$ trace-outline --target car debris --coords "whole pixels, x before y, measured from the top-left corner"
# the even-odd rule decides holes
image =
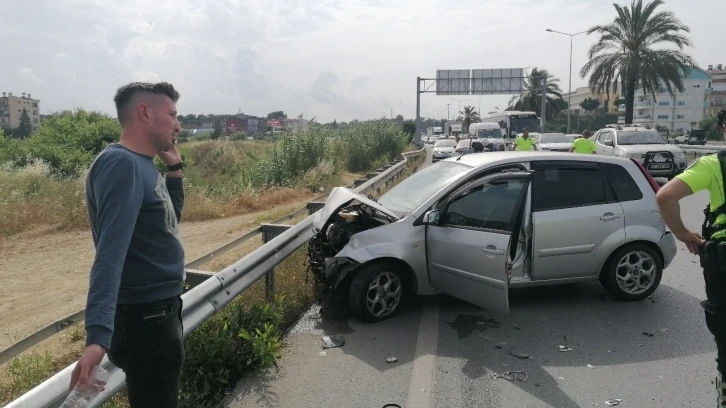
[[[652,333],[647,332],[643,332],[643,335],[645,335],[649,337],[654,337],[654,334]]]
[[[514,324],[516,325],[513,325],[513,328],[517,330],[521,330],[521,329],[518,325]]]
[[[514,381],[527,382],[528,378],[528,374],[524,371],[508,371],[501,374],[492,374],[491,378],[495,380],[501,378],[503,378],[509,381]]]
[[[623,399],[618,398],[616,399],[612,399],[605,401],[605,404],[609,406],[618,406],[622,400]]]
[[[321,338],[324,344],[323,348],[327,349],[332,348],[341,347],[345,345],[345,340],[344,336],[339,334],[339,335],[328,336],[324,336]]]
[[[323,357],[328,355],[327,354],[325,351],[322,351],[318,353],[318,355]]]
[[[594,368],[592,369],[596,368],[592,365],[590,364],[587,364],[588,369],[589,368]]]
[[[568,352],[573,350],[572,348],[562,345],[559,346],[559,351],[562,352]]]
[[[385,360],[385,361],[390,364],[390,363],[394,363],[398,361],[399,360],[395,357],[390,357]]]
[[[509,354],[517,358],[522,359],[528,359],[530,356],[528,354],[519,352],[514,349],[510,349]]]

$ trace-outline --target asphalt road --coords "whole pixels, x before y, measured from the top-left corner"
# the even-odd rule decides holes
[[[607,407],[606,400],[621,398],[620,407],[705,407],[714,405],[715,345],[705,326],[699,301],[705,297],[701,272],[696,259],[679,242],[679,254],[665,273],[661,285],[651,299],[635,303],[614,301],[597,283],[516,290],[510,293],[510,313],[505,315],[489,312],[447,296],[415,299],[398,317],[376,324],[364,324],[335,308],[310,310],[289,335],[279,370],[242,381],[223,406],[230,407],[352,407],[379,408],[391,403],[410,408],[419,407]],[[708,195],[702,193],[683,200],[682,210],[687,226],[699,229]],[[324,350],[321,335],[343,334],[347,343],[342,347]],[[507,371],[523,371],[528,374],[525,382],[494,377]],[[525,360],[514,356],[510,352],[529,355]],[[572,351],[560,352],[559,345],[567,345]],[[388,357],[398,358],[396,362],[386,363]]]

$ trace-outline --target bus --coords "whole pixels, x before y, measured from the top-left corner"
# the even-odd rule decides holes
[[[526,127],[531,132],[537,132],[539,129],[539,121],[536,113],[529,111],[506,111],[502,112],[494,112],[481,115],[480,118],[481,122],[497,122],[503,130],[504,135],[508,134],[510,139],[515,138],[518,133],[522,133]]]

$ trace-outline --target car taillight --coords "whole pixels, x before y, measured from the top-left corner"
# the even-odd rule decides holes
[[[659,191],[660,187],[656,181],[643,165],[638,161],[635,159],[631,159],[638,167],[643,174],[646,178],[656,194]]]

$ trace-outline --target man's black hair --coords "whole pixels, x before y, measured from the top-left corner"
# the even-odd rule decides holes
[[[165,82],[156,83],[140,82],[133,82],[118,88],[117,92],[114,98],[119,122],[123,125],[129,115],[128,106],[132,99],[139,93],[148,93],[156,95],[163,95],[169,97],[175,104],[180,96],[178,92],[174,88],[172,84]]]
[[[481,152],[484,150],[484,146],[481,142],[477,141],[476,141],[471,144],[472,149],[476,152]]]
[[[722,109],[718,114],[717,119],[718,126],[723,129],[724,125],[726,125],[726,109]]]

